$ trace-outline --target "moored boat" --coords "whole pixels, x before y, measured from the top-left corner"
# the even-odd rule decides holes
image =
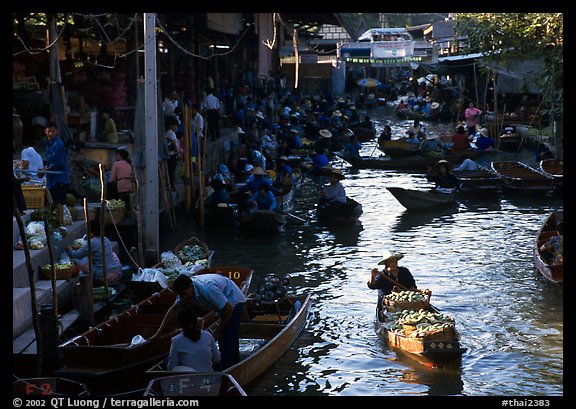
[[[180,396],[247,396],[245,391],[231,375],[223,372],[195,372],[193,373],[183,373],[166,376],[153,379],[149,382],[143,396],[175,397]]]
[[[445,192],[439,189],[424,190],[408,189],[397,187],[387,187],[387,189],[408,211],[420,211],[427,210],[454,205],[456,203],[454,191],[450,189]]]
[[[553,178],[536,169],[518,161],[493,161],[491,167],[502,179],[504,190],[513,193],[517,193],[527,195],[544,195],[550,192],[553,188]]]
[[[559,159],[548,159],[546,160],[542,160],[539,165],[539,170],[553,178],[554,182],[554,186],[557,191],[563,191],[563,160]]]
[[[563,284],[563,262],[557,259],[550,260],[544,257],[539,249],[552,238],[551,237],[559,235],[558,227],[558,223],[563,220],[563,210],[558,210],[549,214],[546,218],[539,230],[534,243],[533,256],[535,269],[545,278],[550,282],[556,284]]]
[[[337,155],[354,167],[361,169],[405,170],[422,172],[426,174],[427,166],[436,164],[441,159],[447,160],[449,163],[454,164],[459,163],[466,156],[472,159],[476,158],[488,152],[474,150],[451,151],[440,157],[422,156],[417,154],[399,158],[383,157],[374,158],[366,156],[358,158],[350,157],[339,154]]]
[[[244,387],[263,375],[289,348],[300,334],[307,322],[308,315],[311,305],[311,298],[309,294],[300,296],[287,295],[269,302],[259,301],[252,297],[248,298],[245,304],[245,314],[240,326],[240,338],[241,358],[240,362],[222,371],[232,376],[240,386]],[[146,375],[151,379],[176,374],[165,369],[160,361],[147,371]]]
[[[90,394],[85,384],[68,379],[59,377],[40,377],[38,378],[24,378],[14,381],[12,390],[14,396],[33,396],[37,395],[46,396],[89,396]]]
[[[454,171],[452,172],[458,179],[461,183],[459,191],[463,193],[486,194],[494,194],[499,191],[500,183],[500,179],[497,173],[490,169],[477,164],[477,169],[471,170]]]
[[[157,332],[165,314],[176,299],[176,294],[170,288],[165,288],[144,300],[104,322],[65,342],[58,347],[63,360],[63,366],[54,373],[58,376],[84,383],[92,393],[111,393],[141,388],[145,382],[144,371],[154,363],[168,355],[172,337],[181,330],[175,326],[167,328],[167,332],[158,338],[147,340]],[[220,274],[231,278],[246,295],[252,279],[253,269],[234,266],[216,266],[199,271],[195,274]],[[217,322],[219,316],[213,311],[209,311],[196,307],[198,316],[203,328],[207,328]]]

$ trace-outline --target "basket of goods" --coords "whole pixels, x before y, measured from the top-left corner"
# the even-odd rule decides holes
[[[430,303],[431,291],[427,289],[422,291],[418,290],[393,291],[389,294],[383,297],[383,303],[387,311],[394,312],[404,310],[415,310],[426,309],[430,307]]]
[[[55,276],[57,280],[68,280],[74,277],[78,274],[80,270],[80,266],[70,261],[66,262],[59,262],[54,265]],[[51,264],[47,264],[40,267],[40,271],[44,278],[51,279]]]
[[[458,334],[455,327],[455,322],[453,318],[445,314],[424,310],[404,310],[389,314],[388,328],[400,336],[428,341],[450,341],[458,338]]]
[[[105,225],[112,224],[112,223],[116,224],[121,223],[124,219],[126,208],[124,201],[118,199],[106,200]],[[88,213],[90,220],[99,217],[101,207],[100,203],[88,203]]]
[[[45,194],[45,187],[34,185],[21,185],[22,192],[28,209],[39,209],[44,208]]]
[[[206,260],[206,264],[209,257],[209,249],[207,245],[195,237],[193,237],[179,243],[175,248],[174,253],[182,263],[182,264],[191,263],[195,264],[201,260]]]

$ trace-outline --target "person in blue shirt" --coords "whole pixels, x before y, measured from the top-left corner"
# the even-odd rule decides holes
[[[249,211],[262,210],[275,210],[277,206],[275,196],[271,191],[269,186],[265,184],[261,184],[259,190],[251,195],[249,199],[248,209]]]
[[[360,152],[362,148],[362,144],[358,141],[358,138],[356,134],[352,134],[349,142],[344,145],[344,152],[345,156],[357,159],[361,159]]]
[[[177,314],[185,308],[196,307],[217,312],[220,318],[216,329],[212,332],[214,337],[218,342],[221,355],[221,363],[219,369],[223,370],[239,362],[240,358],[239,349],[240,324],[246,298],[238,286],[229,278],[223,275],[207,273],[191,276],[180,274],[173,282],[172,289],[177,295],[175,302],[166,313],[158,331],[148,340],[157,338],[165,333],[167,329],[177,323]]]
[[[44,157],[45,165],[42,169],[52,172],[59,172],[57,173],[46,173],[46,185],[52,198],[53,204],[56,211],[59,223],[63,226],[64,210],[63,206],[66,204],[66,199],[69,183],[70,185],[70,171],[68,165],[68,160],[67,149],[62,140],[59,136],[57,126],[55,122],[49,122],[45,129],[45,134],[48,139]]]
[[[489,136],[488,131],[486,128],[482,128],[479,132],[479,136],[476,138],[475,143],[477,149],[480,150],[491,150],[491,149],[494,144],[494,143],[493,139]]]
[[[104,268],[103,261],[105,256],[106,273],[106,277],[108,285],[117,284],[122,277],[122,265],[118,257],[112,248],[112,244],[107,237],[104,237],[104,249],[102,245],[100,223],[99,217],[90,220],[90,232],[91,236],[90,240],[92,264],[91,265],[94,286],[100,286],[104,285]],[[69,255],[80,267],[81,271],[88,273],[89,269],[88,248],[88,242],[81,247],[74,250],[70,245],[66,249]]]
[[[316,153],[313,158],[313,170],[323,170],[321,169],[330,165],[330,162],[324,151],[321,147],[316,147],[315,150]]]
[[[548,146],[544,143],[540,143],[537,148],[535,152],[535,161],[538,163],[542,161],[542,160],[553,159],[554,157],[553,153],[552,152]]]
[[[210,209],[218,207],[218,205],[223,203],[228,204],[230,203],[230,198],[225,184],[219,179],[214,178],[212,181],[212,185],[214,192],[207,197],[205,202],[206,206]]]
[[[289,163],[288,157],[284,156],[280,156],[277,161],[276,173],[273,184],[273,187],[277,189],[281,193],[285,194],[289,192],[292,188],[294,182],[294,178],[292,169]]]

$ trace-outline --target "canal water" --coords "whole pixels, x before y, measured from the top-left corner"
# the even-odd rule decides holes
[[[448,210],[411,214],[387,191],[386,187],[425,188],[430,186],[423,174],[388,170],[358,170],[337,159],[332,164],[347,176],[343,183],[348,195],[363,205],[363,213],[355,227],[326,228],[315,221],[315,204],[318,197],[317,181],[307,180],[294,197],[290,213],[304,221],[288,216],[284,231],[272,237],[245,236],[237,232],[199,230],[193,221],[182,216],[175,231],[162,231],[162,243],[167,251],[186,238],[195,235],[215,251],[212,265],[240,265],[255,269],[253,285],[270,273],[291,275],[290,291],[298,294],[311,293],[313,302],[307,326],[292,346],[261,379],[246,390],[250,396],[290,395],[295,396],[563,396],[563,294],[561,289],[546,282],[535,272],[532,258],[533,242],[541,224],[549,213],[564,206],[561,197],[531,198],[506,196],[467,198]],[[453,369],[431,369],[390,349],[375,329],[376,292],[366,285],[371,270],[387,248],[405,254],[399,264],[412,272],[420,289],[431,289],[433,306],[455,318],[465,352],[460,366]],[[368,112],[379,133],[384,125],[390,124],[396,134],[404,132],[413,122],[395,118],[391,107],[379,107]],[[532,148],[525,148],[516,153],[501,152],[480,160],[487,164],[493,159],[532,161]],[[440,134],[453,129],[453,124],[425,123],[428,131]],[[363,144],[361,154],[378,156],[374,140]]]

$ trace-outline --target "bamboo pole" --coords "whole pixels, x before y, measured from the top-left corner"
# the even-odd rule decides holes
[[[52,292],[52,301],[54,308],[54,318],[57,322],[58,318],[58,296],[56,279],[55,266],[55,261],[53,249],[51,239],[51,231],[50,233],[48,218],[45,212],[43,215],[44,228],[44,232],[45,232],[48,250],[50,263],[50,277]]]
[[[27,269],[30,293],[33,329],[35,334],[37,353],[37,363],[36,372],[38,377],[42,375],[43,362],[44,352],[43,347],[42,332],[40,328],[38,313],[38,307],[36,295],[35,278],[30,256],[24,225],[22,221],[15,196],[13,194],[13,214],[16,219],[21,239],[23,244],[23,248]]]
[[[198,168],[199,176],[199,195],[200,217],[200,225],[202,229],[204,226],[204,170],[204,166],[206,155],[206,141],[208,137],[208,133],[202,138],[201,145],[202,147],[201,154],[199,154],[199,170]]]
[[[190,183],[191,173],[191,160],[190,156],[191,146],[190,118],[190,113],[188,105],[184,105],[183,115],[184,127],[184,141],[183,145],[184,156],[183,160],[184,164],[185,195],[185,206],[186,212],[189,212],[191,208],[191,187]]]
[[[87,291],[88,301],[85,309],[87,317],[87,321],[91,327],[94,323],[94,315],[93,304],[94,300],[93,293],[93,281],[92,258],[91,231],[90,226],[90,218],[87,205],[87,200],[85,197],[83,200],[85,220],[86,222],[86,228],[88,255],[88,275],[87,286],[89,291]]]
[[[105,237],[105,218],[106,214],[105,187],[103,164],[99,162],[100,180],[101,185],[100,216],[100,239],[102,255],[102,277],[104,284],[105,298],[107,307],[110,305],[109,293],[106,264]]]
[[[140,267],[144,265],[144,259],[143,238],[142,217],[141,213],[140,198],[140,192],[139,183],[135,176],[133,180],[134,182],[137,207],[135,210],[137,227],[138,252],[139,263]]]

